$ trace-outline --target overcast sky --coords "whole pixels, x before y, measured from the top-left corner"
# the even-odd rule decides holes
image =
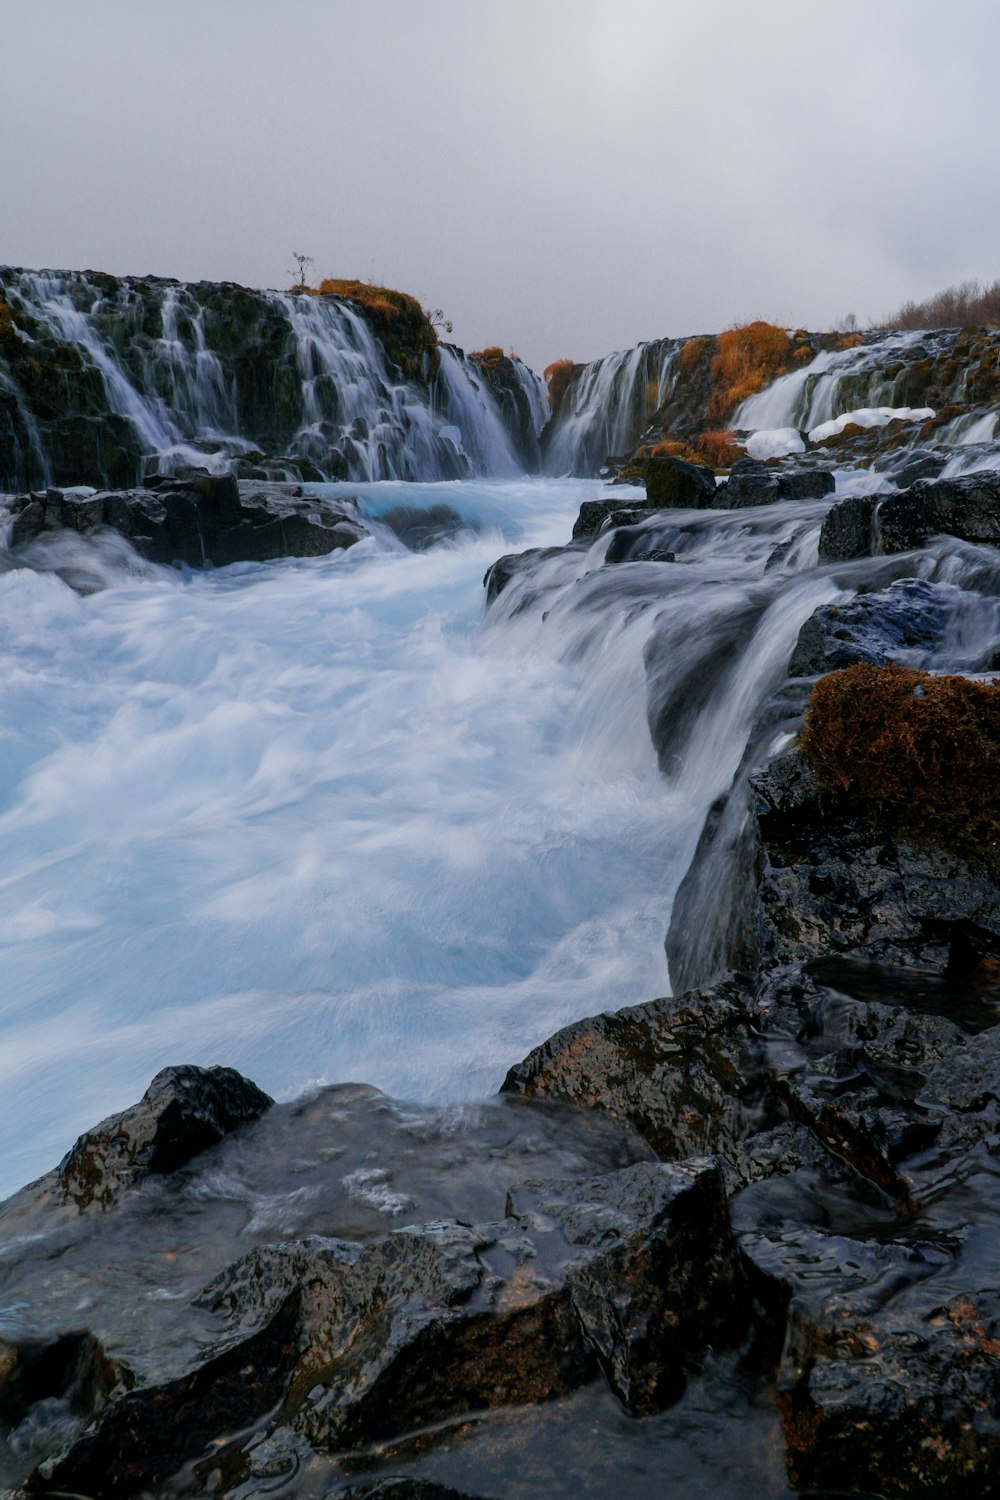
[[[1000,278],[1000,86],[1000,5],[991,0],[556,0],[0,0],[0,263],[233,280],[256,286],[288,286],[294,250],[314,256],[318,275],[359,276],[409,290],[450,317],[465,348],[502,343],[538,367],[559,356],[583,360],[657,336],[713,331],[752,317],[823,328],[853,312],[863,320],[967,278]]]

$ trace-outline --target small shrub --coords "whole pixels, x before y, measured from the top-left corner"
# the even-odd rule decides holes
[[[711,362],[713,389],[709,405],[709,415],[716,420],[724,419],[744,400],[761,389],[787,370],[791,355],[791,341],[786,331],[762,320],[728,329],[719,336],[719,351]]]
[[[1000,327],[1000,280],[987,287],[973,280],[948,288],[923,302],[909,301],[885,319],[882,326],[902,330],[919,330],[950,327]]]
[[[578,367],[573,360],[563,359],[550,363],[542,373],[547,387],[550,409],[554,411],[559,407]]]
[[[471,352],[469,358],[481,363],[498,363],[507,357],[501,346],[488,346],[481,350]]]
[[[958,676],[940,676],[895,665],[878,667],[863,663],[821,678],[812,691],[800,744],[819,786],[860,804],[863,809],[918,844],[936,845],[1000,874],[1000,806],[996,797],[1000,776],[1000,686]]]

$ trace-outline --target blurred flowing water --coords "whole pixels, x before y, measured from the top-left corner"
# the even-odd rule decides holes
[[[594,725],[595,667],[561,635],[483,628],[483,572],[510,547],[564,542],[587,486],[575,482],[458,484],[330,486],[362,496],[370,515],[395,505],[451,504],[470,525],[451,544],[409,553],[390,535],[329,558],[240,566],[196,575],[141,565],[109,537],[104,590],[81,598],[55,576],[22,570],[0,574],[0,648],[6,685],[0,717],[0,937],[5,975],[0,1056],[0,1138],[4,1140],[1,1192],[57,1162],[81,1128],[139,1096],[158,1067],[177,1061],[232,1064],[283,1097],[322,1081],[364,1080],[403,1097],[436,1102],[487,1095],[525,1050],[571,1018],[664,991],[670,824],[645,723],[642,660],[608,682]]]
[[[377,534],[344,553],[195,573],[146,565],[114,534],[89,540],[59,533],[50,563],[102,582],[101,590],[80,596],[52,572],[0,571],[0,652],[6,689],[0,707],[0,937],[5,982],[0,1010],[0,1194],[53,1165],[83,1128],[139,1097],[158,1067],[180,1062],[231,1064],[285,1099],[319,1084],[363,1080],[403,1099],[435,1104],[485,1098],[529,1048],[571,1020],[669,992],[663,943],[672,903],[713,800],[731,784],[764,703],[782,683],[800,626],[818,606],[912,573],[949,585],[956,602],[944,663],[968,665],[998,633],[996,553],[943,541],[916,555],[820,566],[816,539],[830,500],[651,517],[677,562],[604,565],[611,534],[540,558],[484,612],[483,573],[503,552],[565,544],[581,501],[600,492],[591,480],[480,481],[322,485],[320,492],[357,495]],[[410,552],[378,517],[396,507],[456,511],[462,528],[428,551]],[[838,476],[838,494],[873,484],[873,475]]]

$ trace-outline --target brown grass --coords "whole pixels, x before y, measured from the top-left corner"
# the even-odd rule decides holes
[[[301,286],[294,289],[315,296],[329,296],[356,304],[366,312],[375,326],[376,332],[390,356],[408,375],[420,376],[423,355],[430,354],[433,362],[437,360],[438,336],[429,316],[418,300],[409,294],[379,285],[354,279],[324,278],[317,289]]]
[[[683,345],[677,357],[677,364],[679,375],[690,376],[697,366],[706,356],[712,345],[712,340],[705,337],[698,337],[687,340]]]
[[[722,421],[744,400],[761,389],[787,370],[791,358],[792,344],[786,331],[766,322],[756,321],[727,330],[719,336],[719,351],[711,363],[713,389],[709,405],[709,414],[715,421]]]
[[[562,359],[550,363],[542,373],[547,386],[550,407],[554,412],[559,406],[571,381],[577,366],[574,361],[567,359]]]
[[[958,676],[939,676],[894,665],[878,667],[862,663],[819,679],[812,692],[800,743],[817,781],[827,790],[845,796],[916,843],[936,845],[1000,874],[1000,687]]]
[[[499,363],[507,357],[502,347],[498,346],[488,346],[480,350],[471,352],[468,357],[481,363]]]
[[[682,439],[663,439],[654,444],[644,456],[651,458],[665,455],[680,458],[690,463],[717,469],[725,469],[746,456],[744,448],[736,443],[732,432],[728,430],[710,430]]]

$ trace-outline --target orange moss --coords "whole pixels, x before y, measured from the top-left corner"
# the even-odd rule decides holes
[[[432,356],[432,370],[437,359],[438,336],[430,318],[417,299],[409,294],[379,285],[352,279],[324,278],[317,289],[301,286],[294,289],[315,296],[329,296],[358,305],[369,315],[382,342],[393,361],[409,375],[418,376],[422,374],[423,355]]]
[[[813,358],[813,351],[808,344],[803,344],[796,347],[792,353],[792,359],[798,362],[802,362]]]
[[[559,407],[571,382],[577,366],[573,360],[562,359],[550,363],[542,373],[547,386],[550,409],[554,411]]]
[[[995,792],[1000,780],[1000,686],[957,676],[940,676],[895,665],[878,667],[862,663],[821,678],[812,691],[800,744],[816,779],[825,789],[845,796],[916,843],[936,845],[986,867],[1000,873],[1000,813]]]
[[[856,332],[842,334],[838,339],[834,347],[837,352],[846,351],[861,346],[864,342],[863,334]]]
[[[710,339],[703,337],[691,338],[684,343],[677,357],[678,372],[683,375],[690,376],[699,363],[704,359],[712,343]]]
[[[788,368],[791,355],[791,342],[786,331],[763,321],[757,321],[724,331],[719,338],[719,351],[711,363],[713,389],[709,405],[709,415],[717,420],[725,418],[744,400],[771,382]]]
[[[745,456],[745,449],[735,442],[733,432],[726,430],[709,430],[682,440],[664,439],[657,442],[648,450],[646,456],[651,458],[665,455],[680,458],[688,462],[717,469],[728,468]]]
[[[481,363],[497,363],[506,358],[504,351],[501,346],[487,346],[481,350],[471,352],[469,358],[477,361]]]

